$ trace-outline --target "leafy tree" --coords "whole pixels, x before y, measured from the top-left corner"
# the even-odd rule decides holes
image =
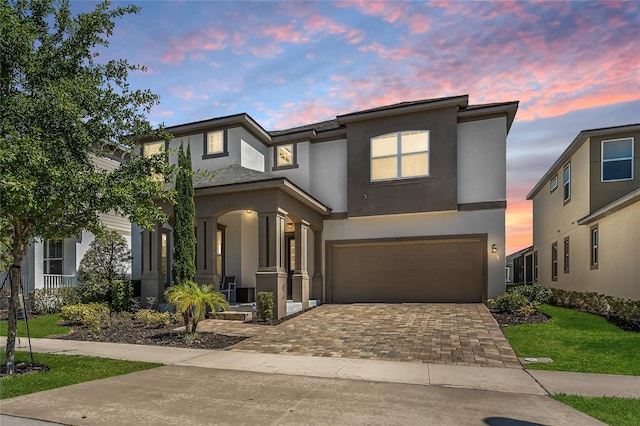
[[[182,315],[187,333],[196,333],[197,323],[204,318],[207,306],[213,311],[223,310],[227,310],[229,306],[225,298],[221,293],[214,290],[212,285],[199,285],[191,281],[186,281],[180,284],[170,286],[165,293],[168,303],[175,307],[177,313]]]
[[[185,157],[182,143],[178,155],[178,169],[175,188],[176,194],[176,201],[174,205],[174,215],[175,219],[174,236],[174,251],[172,273],[173,283],[180,284],[187,281],[192,281],[195,275],[196,238],[194,232],[195,215],[194,192],[192,179],[193,173],[192,169],[190,145],[187,145],[187,153]]]
[[[105,282],[112,286],[115,280],[124,280],[132,258],[126,240],[115,231],[103,231],[95,237],[81,261],[78,270],[78,278],[81,282],[88,283],[96,283]]]
[[[152,106],[158,103],[158,97],[147,90],[133,90],[127,82],[129,72],[144,71],[143,67],[120,60],[99,61],[97,47],[106,46],[114,28],[114,19],[139,10],[134,6],[112,8],[108,2],[97,4],[92,12],[72,15],[68,0],[0,0],[0,218],[0,242],[6,242],[10,256],[12,280],[6,350],[8,372],[13,375],[20,270],[28,246],[35,238],[54,239],[70,237],[87,229],[97,233],[100,228],[99,213],[116,212],[146,228],[166,218],[156,201],[166,195],[161,177],[169,171],[165,155],[143,156],[135,148],[142,143],[130,135],[144,135],[154,141],[167,137],[162,129],[153,129],[146,116]],[[127,157],[114,171],[99,169],[95,164],[95,157],[115,155]]]

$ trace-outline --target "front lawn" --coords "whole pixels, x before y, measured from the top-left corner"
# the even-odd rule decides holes
[[[637,426],[640,422],[640,399],[604,397],[588,397],[568,395],[554,395],[551,397],[610,425],[623,426]]]
[[[57,322],[61,320],[60,314],[53,314],[49,315],[44,315],[28,320],[30,334],[32,338],[41,338],[58,334],[67,334],[72,329],[69,327],[56,325]],[[27,337],[25,321],[19,319],[17,335],[19,337]],[[0,336],[7,336],[8,330],[8,321],[0,321]]]
[[[638,353],[640,346],[640,333],[626,332],[607,322],[605,318],[568,309],[543,304],[539,310],[552,319],[544,324],[531,324],[507,327],[502,330],[519,357],[550,357],[555,362],[547,364],[530,364],[525,367],[532,369],[630,375],[640,375],[640,357]]]
[[[34,353],[34,362],[47,365],[50,369],[49,371],[12,376],[7,376],[0,378],[0,400],[17,396],[105,378],[161,366],[163,364],[136,362],[71,355],[61,355]],[[28,352],[16,352],[16,362],[30,360]],[[3,350],[2,363],[6,362]]]

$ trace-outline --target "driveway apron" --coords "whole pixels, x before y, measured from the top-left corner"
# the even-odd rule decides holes
[[[229,350],[284,354],[299,354],[326,357],[338,357],[473,366],[521,368],[517,357],[495,321],[485,306],[481,304],[325,304],[274,327],[262,326],[257,330],[255,325],[249,330],[252,337],[233,346]],[[231,323],[223,325],[221,320],[204,325],[202,331],[230,332]],[[242,334],[241,327],[247,324],[237,324],[238,330],[235,334]]]

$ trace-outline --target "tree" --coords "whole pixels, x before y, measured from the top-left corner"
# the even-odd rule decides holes
[[[195,273],[196,238],[194,232],[195,215],[194,192],[192,179],[193,173],[192,169],[190,145],[187,145],[187,153],[185,157],[183,146],[181,144],[178,156],[178,169],[175,188],[176,194],[176,201],[174,205],[174,216],[175,220],[174,233],[174,251],[172,273],[173,283],[180,284],[187,281],[193,281]]]
[[[115,231],[103,231],[95,237],[81,261],[78,270],[78,278],[81,282],[88,283],[98,283],[105,282],[112,286],[115,280],[124,280],[132,258],[126,240]]]
[[[37,238],[48,239],[68,238],[88,229],[98,234],[101,227],[98,214],[116,212],[146,228],[166,219],[157,202],[166,196],[163,180],[156,177],[170,172],[164,154],[146,157],[138,151],[142,141],[130,135],[145,135],[154,140],[165,139],[165,132],[152,127],[145,116],[159,98],[148,90],[132,90],[126,81],[130,71],[144,71],[144,67],[130,64],[125,60],[100,61],[96,47],[106,46],[113,31],[115,19],[139,10],[134,6],[112,8],[108,2],[97,4],[93,11],[72,16],[68,0],[0,0],[0,218],[0,239],[7,242],[11,265],[10,272],[12,278],[6,351],[8,373],[15,374],[14,361],[20,270],[28,245]],[[128,151],[127,158],[113,172],[98,168],[93,160],[98,156],[122,155]]]
[[[166,298],[169,304],[173,305],[178,313],[182,314],[187,334],[196,332],[198,322],[204,318],[207,306],[213,311],[224,310],[228,309],[229,305],[225,298],[221,293],[214,290],[212,285],[199,285],[191,281],[186,281],[182,283],[170,286],[165,293]]]

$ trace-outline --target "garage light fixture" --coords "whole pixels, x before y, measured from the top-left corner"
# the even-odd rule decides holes
[[[493,253],[497,253],[497,247],[495,243],[493,244],[492,244],[491,248],[491,252]]]

